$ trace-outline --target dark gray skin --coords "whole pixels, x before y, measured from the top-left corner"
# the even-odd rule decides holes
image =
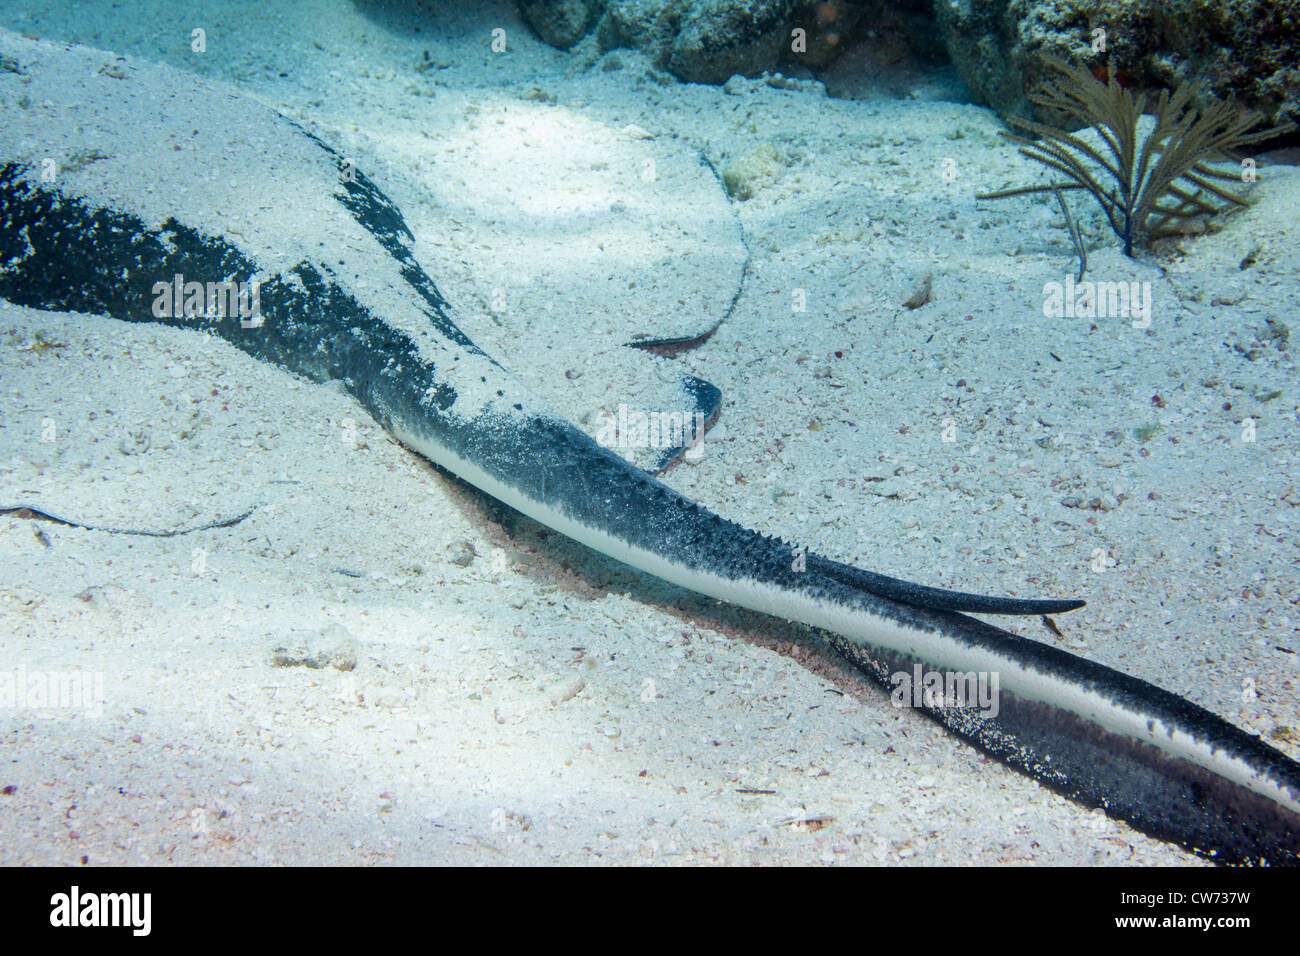
[[[175,273],[250,278],[258,265],[235,241],[188,227],[182,211],[158,228],[150,228],[128,211],[95,206],[42,180],[21,160],[0,156],[0,297],[33,308],[110,316],[125,321],[155,321],[217,335],[251,355],[314,382],[337,381],[386,429],[453,452],[525,499],[669,560],[689,573],[760,583],[781,593],[812,598],[941,638],[951,646],[990,652],[1066,690],[1086,689],[1119,710],[1136,711],[1244,762],[1279,791],[1300,800],[1300,764],[1193,703],[1117,671],[1004,631],[957,612],[1051,614],[1081,606],[1077,601],[1024,601],[944,591],[877,575],[812,554],[797,562],[793,546],[721,518],[627,463],[563,419],[524,412],[506,420],[477,413],[404,332],[367,311],[342,279],[317,262],[305,261],[261,284],[261,325],[246,329],[236,317],[157,319],[151,308],[155,280]],[[1032,699],[1003,688],[996,718],[964,708],[922,706],[935,720],[988,753],[1087,806],[1098,806],[1143,831],[1223,863],[1300,863],[1300,817],[1286,806],[1175,753],[1100,726],[1049,700]],[[468,354],[483,354],[449,319],[446,303],[411,252],[411,236],[398,209],[363,175],[340,176],[330,197],[380,242],[436,333]],[[886,687],[892,674],[935,663],[872,643],[825,635],[862,672]],[[285,137],[309,135],[282,120]]]

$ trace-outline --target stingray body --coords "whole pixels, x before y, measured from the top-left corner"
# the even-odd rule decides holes
[[[441,295],[412,253],[412,237],[398,209],[360,172],[311,133],[242,95],[164,66],[0,33],[0,101],[7,121],[0,133],[0,297],[28,307],[169,324],[215,334],[251,355],[312,381],[338,381],[383,427],[412,450],[522,512],[609,556],[703,594],[823,629],[845,656],[882,684],[898,673],[997,674],[1000,694],[996,713],[922,696],[915,704],[974,745],[1071,797],[1221,862],[1295,864],[1300,857],[1300,765],[1213,714],[1150,684],[965,616],[962,612],[1043,614],[1070,610],[1080,602],[1003,599],[943,591],[874,574],[820,557],[717,516],[601,446],[538,400],[457,328]],[[210,286],[257,289],[255,310],[190,308],[187,291]]]

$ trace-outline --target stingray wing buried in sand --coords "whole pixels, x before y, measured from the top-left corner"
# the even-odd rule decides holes
[[[438,289],[413,255],[410,233],[398,209],[368,179],[317,138],[247,98],[167,67],[0,34],[0,52],[14,68],[0,76],[6,123],[0,133],[0,296],[22,306],[195,328],[223,339],[250,355],[314,382],[337,381],[375,420],[407,447],[510,506],[600,552],[686,588],[761,612],[825,629],[848,660],[881,683],[898,673],[997,674],[997,707],[951,706],[921,694],[921,709],[967,740],[1046,784],[1153,834],[1223,861],[1295,863],[1300,849],[1300,765],[1207,711],[1145,682],[969,618],[958,612],[1040,614],[1068,611],[1080,602],[1003,599],[937,590],[852,568],[720,518],[628,463],[553,412],[457,328]],[[181,290],[221,292],[226,306],[178,316],[154,307],[179,278]],[[240,320],[238,293],[256,283],[258,315]],[[44,157],[55,157],[55,174],[44,174]]]

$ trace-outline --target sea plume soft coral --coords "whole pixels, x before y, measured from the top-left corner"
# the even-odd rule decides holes
[[[1240,166],[1230,171],[1210,165],[1223,162],[1241,163],[1235,150],[1294,129],[1290,122],[1258,131],[1263,115],[1214,99],[1199,111],[1190,105],[1191,87],[1186,82],[1171,93],[1163,90],[1154,104],[1154,126],[1143,137],[1140,122],[1148,103],[1146,94],[1135,94],[1118,83],[1113,69],[1104,84],[1088,70],[1051,57],[1046,59],[1057,76],[1027,98],[1050,112],[1065,115],[1093,128],[1103,145],[1096,147],[1077,135],[1045,123],[1013,117],[1008,121],[1031,136],[1004,132],[1004,136],[1020,145],[1020,153],[1066,176],[1067,180],[982,194],[976,199],[991,199],[1030,194],[1085,189],[1099,202],[1126,255],[1160,237],[1185,233],[1190,223],[1248,203],[1222,183],[1244,181]]]

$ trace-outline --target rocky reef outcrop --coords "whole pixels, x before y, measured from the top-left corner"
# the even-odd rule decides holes
[[[521,15],[544,40],[566,50],[588,37],[603,51],[625,46],[645,51],[659,68],[686,82],[723,83],[734,74],[754,76],[791,60],[817,70],[832,62],[851,43],[904,22],[911,47],[929,46],[936,56],[949,58],[975,98],[1005,115],[1034,116],[1027,96],[1045,76],[1044,53],[1106,70],[1112,62],[1125,86],[1160,90],[1189,80],[1199,95],[1236,99],[1273,117],[1300,120],[1300,0],[518,0]]]
[[[1095,66],[1100,72],[1113,62],[1122,83],[1133,88],[1165,89],[1189,80],[1201,96],[1233,97],[1274,117],[1300,118],[1300,0],[988,0],[935,0],[933,9],[941,37],[953,64],[976,98],[1005,115],[1034,115],[1025,95],[1039,84],[1046,70],[1043,53]]]

